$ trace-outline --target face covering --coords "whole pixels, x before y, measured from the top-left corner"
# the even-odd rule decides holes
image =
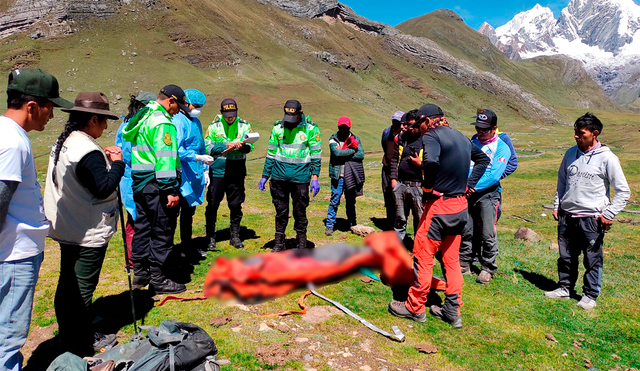
[[[196,118],[200,116],[201,112],[201,110],[199,109],[194,109],[190,111],[190,115],[192,118]]]

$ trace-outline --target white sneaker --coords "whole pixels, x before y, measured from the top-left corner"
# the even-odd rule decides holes
[[[565,299],[570,298],[570,293],[568,289],[564,287],[560,287],[552,291],[548,291],[544,293],[544,295],[550,298],[561,298]]]
[[[596,305],[596,301],[590,298],[585,295],[583,295],[581,299],[577,304],[577,306],[586,310],[590,310],[594,308]]]

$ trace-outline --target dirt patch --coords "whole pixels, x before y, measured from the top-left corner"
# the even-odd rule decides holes
[[[228,316],[220,316],[222,317],[218,317],[212,318],[209,322],[209,324],[215,327],[220,327],[229,323],[230,321],[231,323],[232,318]]]
[[[32,327],[27,340],[21,351],[23,355],[25,360],[28,360],[31,356],[34,350],[42,343],[54,337],[53,333],[58,329],[58,325],[59,324],[55,323],[45,327]]]
[[[329,306],[314,306],[307,310],[306,314],[302,316],[302,320],[308,323],[313,324],[317,324],[322,323],[328,320],[331,316],[338,315],[342,316],[345,314],[337,309],[333,307]]]
[[[437,347],[429,343],[425,343],[423,344],[419,344],[415,346],[416,350],[417,350],[422,353],[431,354],[435,353],[438,351]]]
[[[301,351],[299,349],[291,348],[286,344],[272,344],[268,346],[260,346],[256,347],[255,353],[258,359],[263,363],[270,365],[276,365],[281,366],[285,364],[290,361],[299,359],[301,355]]]

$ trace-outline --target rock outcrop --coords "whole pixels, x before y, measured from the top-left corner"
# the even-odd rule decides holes
[[[70,33],[74,30],[71,25],[72,21],[96,17],[104,18],[112,15],[118,11],[122,5],[129,3],[133,0],[16,0],[12,7],[5,12],[0,14],[0,39],[5,38],[22,31],[31,30],[31,38],[37,38]]]
[[[399,32],[393,27],[380,22],[371,21],[357,14],[350,7],[335,0],[256,0],[261,3],[275,6],[286,11],[293,16],[311,18],[329,17],[334,18],[351,25],[356,28],[362,31],[380,35],[392,35]]]
[[[429,68],[436,72],[453,77],[458,83],[480,90],[503,97],[510,101],[517,101],[519,109],[525,117],[534,117],[557,122],[557,113],[553,110],[539,101],[536,97],[525,91],[518,85],[489,72],[479,70],[469,62],[455,58],[436,43],[428,39],[406,35],[384,36],[383,43],[386,50],[393,55],[404,59],[421,68]]]

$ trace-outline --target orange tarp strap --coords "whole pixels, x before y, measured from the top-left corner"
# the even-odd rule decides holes
[[[312,294],[310,290],[305,292],[302,296],[300,296],[298,300],[298,304],[302,310],[298,311],[288,311],[263,315],[258,315],[259,318],[265,318],[278,317],[285,316],[293,314],[299,314],[303,315],[306,314],[307,310],[306,305],[304,301],[306,297]]]

